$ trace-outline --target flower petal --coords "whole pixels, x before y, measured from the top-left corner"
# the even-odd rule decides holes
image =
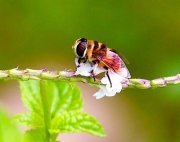
[[[121,76],[117,73],[113,72],[112,70],[108,70],[108,75],[109,73],[110,81],[107,75],[105,73],[105,76],[101,79],[101,83],[105,85],[106,86],[100,86],[100,90],[97,92],[96,92],[94,96],[99,99],[105,96],[114,96],[122,90],[122,82],[127,79]],[[110,82],[111,79],[111,83]],[[112,83],[112,85],[110,84]]]
[[[76,58],[75,61],[76,67],[77,65],[77,71],[76,69],[75,75],[89,76],[91,76],[91,72],[93,69],[93,68],[89,62],[88,61],[84,63],[80,63],[79,65],[78,61],[78,58]]]
[[[101,73],[107,71],[105,69],[101,67],[96,67],[94,64],[94,74],[97,75]]]
[[[93,96],[97,98],[95,99],[100,99],[104,97],[106,95],[104,91],[104,89],[101,89],[106,86],[100,86],[100,88]]]

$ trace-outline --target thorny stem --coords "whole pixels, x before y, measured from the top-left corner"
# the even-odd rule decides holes
[[[81,82],[86,83],[97,86],[101,84],[100,80],[99,80],[93,81],[95,80],[91,77],[87,77],[79,76],[74,75],[74,72],[66,71],[48,71],[44,69],[40,70],[35,70],[29,69],[21,70],[17,68],[13,68],[15,69],[5,70],[0,70],[0,80],[14,79],[27,80],[33,79],[34,80],[61,80],[75,82]],[[168,77],[164,77],[151,80],[143,79],[130,79],[125,82],[121,83],[123,84],[123,88],[128,88],[126,87],[135,88],[144,89],[160,87],[164,87],[171,84],[180,84],[180,74],[176,74],[178,75]]]

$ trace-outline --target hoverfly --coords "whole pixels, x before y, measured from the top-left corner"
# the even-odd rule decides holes
[[[107,76],[112,87],[111,79],[108,73],[108,70],[112,70],[114,72],[118,74],[121,74],[122,70],[126,72],[125,78],[130,78],[130,74],[124,62],[125,60],[123,62],[123,57],[114,50],[108,47],[104,44],[100,42],[98,42],[94,40],[88,40],[85,38],[81,38],[77,40],[76,40],[73,46],[75,53],[78,57],[78,63],[89,61],[91,64],[95,66],[91,73],[95,80],[95,74],[94,74],[97,67],[104,69]]]

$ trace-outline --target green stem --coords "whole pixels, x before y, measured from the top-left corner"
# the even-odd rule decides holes
[[[45,90],[43,89],[41,89],[40,92],[42,104],[44,116],[44,129],[46,138],[46,142],[50,142],[50,135],[49,131],[50,125],[50,118],[51,120],[50,116],[50,112],[49,105]],[[41,87],[39,88],[43,88],[45,82],[41,81],[40,80],[40,85]]]
[[[54,134],[52,135],[51,136],[51,142],[57,142],[57,139],[56,141],[58,134]]]
[[[97,86],[102,85],[100,81],[100,80],[93,81],[95,80],[91,77],[78,76],[74,75],[74,72],[64,71],[48,71],[43,69],[41,70],[34,70],[30,69],[20,70],[17,68],[9,70],[0,70],[0,79],[2,80],[13,79],[28,80],[32,79],[37,80],[62,80],[74,82],[81,82],[86,83]],[[160,78],[152,80],[142,79],[129,79],[125,82],[121,83],[123,84],[123,88],[129,88],[127,87],[134,88],[144,89],[160,87],[164,87],[171,84],[180,84],[180,74],[178,74],[174,76]]]

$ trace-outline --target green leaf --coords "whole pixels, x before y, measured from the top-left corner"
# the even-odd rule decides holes
[[[22,100],[27,109],[31,112],[38,112],[38,116],[39,114],[41,118],[42,114],[43,116],[42,105],[40,93],[40,81],[30,80],[28,81],[20,81],[20,87],[22,96]]]
[[[33,130],[29,130],[25,132],[23,139],[24,142],[48,142],[45,135],[44,136],[43,130],[39,129],[31,129]]]
[[[44,127],[44,122],[43,124],[44,118],[44,112],[42,103],[40,85],[40,81],[32,80],[28,80],[30,81],[20,81],[20,87],[22,96],[22,100],[27,109],[31,112],[29,113],[24,114],[20,114],[15,118],[20,122],[22,122],[32,126],[33,128],[40,127]]]
[[[43,91],[45,96],[47,96],[49,103],[50,110],[52,117],[53,118],[56,114],[61,113],[65,111],[73,111],[82,110],[82,107],[83,103],[81,97],[79,88],[74,84],[73,83],[69,83],[64,81],[44,81],[41,87],[42,87],[44,91]]]
[[[6,114],[6,113],[0,110],[0,142],[20,142],[21,140],[21,135],[19,131],[16,127],[13,122]]]
[[[25,123],[26,125],[31,126],[31,130],[27,131],[31,134],[30,135],[28,139],[36,139],[37,141],[34,131],[38,131],[40,135],[43,134],[42,140],[43,139],[48,142],[50,138],[53,142],[56,138],[58,133],[63,132],[87,132],[99,136],[104,136],[104,130],[100,124],[95,118],[91,116],[86,113],[82,112],[82,106],[83,104],[79,88],[73,83],[62,81],[38,80],[30,80],[28,81],[20,81],[20,85],[22,96],[22,100],[29,112],[30,113],[20,114],[16,116],[16,120],[21,123]]]
[[[32,80],[28,80],[30,81],[20,81],[20,86],[22,97],[23,102],[27,109],[31,112],[36,111],[34,112],[39,112],[39,115],[42,115],[42,106],[40,94],[40,81]]]
[[[75,111],[73,112],[69,112],[63,113],[60,115],[55,117],[51,122],[51,127],[50,131],[53,135],[53,133],[58,133],[77,132],[85,132],[98,136],[105,136],[105,133],[103,128],[99,122],[92,116],[84,112]]]
[[[75,85],[74,84],[63,81],[44,81],[46,80],[40,81],[34,80],[30,80],[28,81],[20,81],[20,87],[22,95],[22,99],[24,104],[29,111],[30,111],[30,115],[26,114],[20,115],[18,115],[17,120],[18,118],[20,122],[27,122],[27,124],[32,124],[34,128],[35,126],[39,127],[41,125],[43,128],[45,123],[43,124],[44,119],[50,119],[54,117],[56,115],[62,112],[67,111],[81,110],[82,108],[82,101],[79,88]],[[27,120],[27,115],[28,115],[28,119]]]
[[[37,119],[38,117],[36,113],[34,115],[33,111],[30,115],[30,113],[26,113],[18,114],[14,117],[14,121],[15,119],[16,123],[21,124],[21,123],[25,124],[29,126],[32,126],[34,128],[41,128],[43,125],[43,121],[39,121],[43,119],[38,118],[40,119]]]

